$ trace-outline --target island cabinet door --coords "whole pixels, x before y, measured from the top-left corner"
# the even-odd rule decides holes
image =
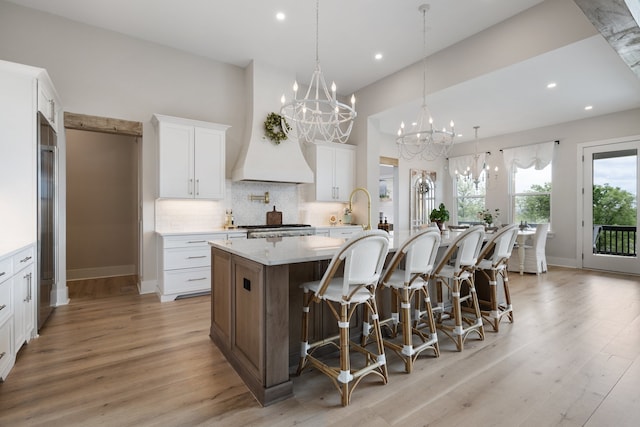
[[[231,276],[231,255],[226,252],[218,250],[214,248],[212,252],[211,266],[212,272],[212,295],[211,308],[212,328],[216,329],[216,333],[225,343],[229,348],[231,341],[231,330],[232,326],[231,319],[231,305],[232,299]]]
[[[235,256],[232,263],[234,290],[234,297],[232,314],[234,327],[232,333],[232,351],[245,366],[256,378],[260,383],[264,383],[263,375],[264,371],[264,341],[263,324],[264,314],[263,310],[264,302],[263,294],[264,286],[262,274],[263,266]]]

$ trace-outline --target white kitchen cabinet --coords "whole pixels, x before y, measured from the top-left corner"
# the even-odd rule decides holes
[[[38,111],[40,111],[52,127],[57,134],[59,130],[58,123],[58,118],[60,111],[61,105],[54,87],[46,73],[38,79]]]
[[[36,280],[34,272],[34,247],[30,246],[14,255],[13,260],[14,278],[13,276],[14,320],[14,332],[15,346],[16,352],[24,343],[28,343],[35,332],[34,328],[35,324],[35,297],[35,284]]]
[[[358,233],[363,231],[363,227],[359,225],[337,225],[335,226],[319,227],[315,227],[316,235],[329,237],[336,238],[349,238]]]
[[[211,288],[211,251],[208,241],[215,240],[223,240],[237,238],[246,238],[246,231],[224,231],[211,233],[193,234],[161,234],[159,246],[159,258],[160,262],[158,275],[159,279],[158,293],[162,302],[174,301],[177,297],[210,292]]]
[[[15,363],[16,355],[23,344],[29,342],[32,337],[36,335],[35,273],[35,245],[32,244],[0,256],[0,379],[4,381]]]
[[[166,198],[211,199],[216,200],[224,198],[225,180],[225,147],[226,131],[230,126],[218,124],[155,114],[152,120],[156,128],[158,138],[159,166],[159,198]]]
[[[309,195],[310,201],[348,202],[350,194],[355,187],[356,147],[352,145],[316,141],[306,147],[306,157],[308,162],[314,171],[315,177],[315,182],[309,185]]]
[[[4,380],[13,366],[15,361],[15,356],[13,335],[14,331],[13,322],[13,267],[11,255],[0,258],[0,380]]]

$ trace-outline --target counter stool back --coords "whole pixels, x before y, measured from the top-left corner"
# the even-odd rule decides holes
[[[415,360],[423,351],[428,349],[432,350],[435,356],[439,356],[438,338],[434,320],[428,286],[441,239],[440,232],[437,228],[428,228],[406,239],[399,248],[390,262],[380,282],[384,288],[390,288],[392,310],[390,319],[381,320],[381,325],[389,328],[391,337],[383,340],[385,346],[393,350],[405,362],[405,372],[411,373]],[[397,337],[400,333],[402,337],[402,342],[398,342]],[[415,337],[417,344],[413,345]]]
[[[453,340],[456,345],[458,351],[462,351],[464,343],[469,333],[476,332],[482,341],[484,337],[484,330],[474,282],[474,274],[479,254],[485,235],[484,226],[478,225],[470,228],[460,234],[451,244],[442,258],[434,269],[433,276],[436,281],[437,299],[437,306],[434,310],[436,317],[436,327]],[[450,297],[444,300],[444,290],[448,291]],[[469,291],[464,295],[460,295],[463,289]],[[463,303],[467,314],[463,317]]]
[[[357,235],[346,241],[333,257],[321,280],[301,284],[304,292],[303,303],[301,341],[301,352],[298,370],[299,375],[309,364],[330,377],[341,395],[342,406],[348,405],[353,391],[362,379],[369,374],[378,375],[386,385],[388,379],[384,347],[381,337],[375,295],[376,288],[382,272],[384,262],[388,253],[389,237],[387,231],[375,230]],[[313,302],[326,304],[338,324],[339,334],[332,337],[323,337],[317,342],[309,343],[309,319],[310,307]],[[365,305],[372,316],[376,344],[375,349],[368,349],[350,339],[350,322],[359,305]],[[339,351],[339,366],[331,366],[314,356],[314,351],[326,345],[334,345]],[[350,354],[351,348],[357,351],[364,357],[363,366],[355,370],[352,366]],[[344,272],[342,278],[335,275],[344,267]]]
[[[518,232],[518,227],[515,223],[498,230],[484,246],[478,258],[477,271],[487,279],[489,286],[489,301],[479,300],[482,316],[492,327],[494,331],[498,332],[501,319],[505,316],[513,323],[513,311],[508,283],[509,279],[507,269],[508,263],[514,247]],[[503,290],[503,301],[499,301],[498,290],[498,279],[502,278]]]

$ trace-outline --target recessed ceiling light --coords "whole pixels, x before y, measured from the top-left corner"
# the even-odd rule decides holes
[[[377,60],[381,60],[383,57],[382,53],[376,53],[374,57]]]
[[[594,109],[593,108],[593,106],[592,105],[588,105],[583,108],[587,111]]]
[[[547,84],[547,88],[550,89],[554,88],[558,85],[555,82],[551,82]]]
[[[286,17],[286,16],[283,12],[280,12],[276,13],[276,19],[279,21],[284,21]]]

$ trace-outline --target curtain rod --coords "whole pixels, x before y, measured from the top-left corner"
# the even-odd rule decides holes
[[[468,154],[457,156],[453,156],[455,157],[459,157],[471,155],[476,154],[475,152],[472,154]],[[485,151],[484,153],[488,155],[491,155],[492,154],[491,151]],[[446,157],[445,160],[449,160],[450,158],[451,157]]]
[[[500,152],[503,152],[504,149],[516,148],[523,147],[531,145],[541,144],[544,143],[544,142],[539,142],[537,143],[525,144],[513,147],[507,147],[499,149]],[[558,145],[560,144],[560,140],[554,140],[555,144]],[[549,142],[550,141],[545,141],[545,142]]]

